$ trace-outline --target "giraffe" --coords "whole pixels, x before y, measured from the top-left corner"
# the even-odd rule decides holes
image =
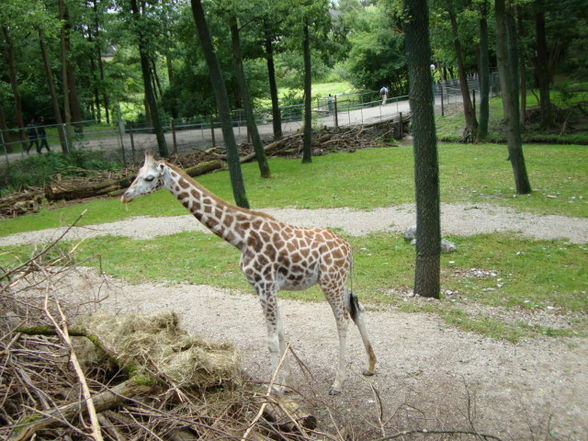
[[[277,366],[286,348],[284,328],[278,309],[277,294],[279,290],[304,290],[318,283],[335,315],[339,341],[338,366],[330,394],[337,394],[341,392],[346,373],[346,337],[350,317],[358,327],[368,358],[368,366],[363,375],[375,375],[376,357],[366,331],[362,308],[357,298],[346,286],[352,266],[352,248],[342,237],[327,229],[294,226],[284,223],[265,213],[237,207],[221,199],[198,183],[180,169],[164,160],[156,160],[151,152],[146,152],[145,161],[134,181],[121,197],[121,202],[128,203],[136,198],[164,188],[171,192],[196,218],[211,231],[240,250],[240,268],[246,279],[257,293],[266,319],[268,343],[273,369]],[[280,385],[276,390],[284,391]]]

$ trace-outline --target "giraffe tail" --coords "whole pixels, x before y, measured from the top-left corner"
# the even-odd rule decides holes
[[[358,297],[351,292],[349,294],[349,309],[350,315],[353,321],[357,324],[357,321],[360,313],[364,311],[364,307],[359,303]]]

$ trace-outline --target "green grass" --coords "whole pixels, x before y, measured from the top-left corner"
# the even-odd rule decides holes
[[[541,335],[585,335],[588,328],[586,319],[578,319],[570,329],[553,329],[528,325],[523,321],[511,322],[483,313],[469,314],[463,307],[473,304],[501,308],[507,311],[526,311],[543,310],[548,307],[556,308],[558,313],[586,314],[588,310],[588,272],[585,267],[587,254],[585,248],[558,241],[536,241],[505,234],[498,234],[451,238],[458,246],[458,252],[442,256],[442,289],[459,293],[439,302],[430,303],[408,302],[396,293],[410,289],[414,272],[414,248],[397,234],[378,233],[363,237],[349,237],[355,251],[354,291],[373,308],[379,305],[394,305],[407,312],[434,312],[449,323],[465,330],[514,341],[522,337]],[[96,267],[108,274],[135,283],[149,282],[203,284],[241,291],[252,292],[238,268],[239,251],[215,236],[198,232],[190,232],[141,241],[119,237],[105,237],[88,240],[79,245],[76,252],[76,263]],[[11,247],[0,258],[0,264],[6,266],[15,264],[15,255],[20,261],[32,252],[31,247]],[[316,287],[304,292],[282,292],[280,296],[315,301],[323,299],[320,290]],[[485,271],[481,276],[472,276],[472,268]],[[173,265],[162,265],[163,260],[177,262]],[[61,248],[71,247],[75,244],[62,243]],[[61,251],[52,252],[58,256]]]
[[[491,144],[477,145],[443,144],[439,147],[441,202],[488,203],[536,213],[588,217],[587,199],[588,195],[588,153],[585,146],[527,146],[525,153],[533,194],[515,197],[513,176],[505,146]],[[252,207],[286,207],[309,208],[344,207],[363,209],[414,202],[413,154],[410,147],[403,146],[396,148],[374,149],[315,157],[312,164],[301,165],[300,161],[277,158],[269,159],[273,175],[272,179],[260,179],[256,163],[244,164],[243,171],[249,200]],[[40,213],[0,221],[0,236],[21,232],[68,225],[86,208],[87,212],[79,225],[104,223],[141,215],[166,216],[185,214],[185,210],[167,191],[161,191],[123,206],[116,198],[95,200],[77,205],[42,209]],[[227,171],[201,176],[199,182],[226,200],[233,200]]]

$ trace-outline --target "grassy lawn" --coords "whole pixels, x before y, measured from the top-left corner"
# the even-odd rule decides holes
[[[587,200],[588,196],[588,154],[585,147],[572,145],[560,146],[530,145],[526,147],[525,153],[533,194],[515,197],[513,174],[503,146],[491,144],[478,145],[442,144],[439,149],[441,174],[441,202],[488,203],[536,213],[584,217],[588,216]],[[313,158],[313,164],[301,165],[299,161],[279,158],[269,159],[273,175],[272,179],[260,179],[256,163],[243,164],[243,170],[250,204],[255,208],[270,207],[320,208],[335,207],[351,207],[362,209],[414,202],[413,163],[412,149],[406,145],[396,148],[363,150],[352,153],[338,153]],[[101,199],[77,205],[41,209],[41,213],[0,221],[0,236],[21,232],[68,225],[86,208],[87,212],[79,225],[103,223],[140,215],[165,216],[185,214],[184,208],[166,191],[161,191],[126,205],[121,205],[117,198]],[[198,181],[227,201],[233,200],[227,171],[201,176]]]
[[[572,245],[559,241],[536,241],[503,234],[482,235],[470,237],[450,237],[458,246],[458,252],[442,256],[442,290],[446,294],[441,302],[418,302],[400,295],[410,290],[414,271],[414,248],[405,242],[399,234],[378,233],[363,237],[350,237],[355,253],[354,291],[372,308],[394,305],[407,312],[416,311],[437,313],[446,321],[463,329],[513,341],[523,337],[539,335],[586,335],[588,324],[583,315],[588,311],[588,273],[585,267],[586,251],[582,246]],[[81,244],[63,243],[60,249],[76,247],[76,263],[97,268],[108,274],[135,283],[149,282],[203,284],[246,292],[252,292],[238,268],[239,251],[213,235],[196,232],[190,232],[141,241],[119,237],[103,237],[86,241]],[[468,313],[468,305],[495,307],[508,312],[531,312],[548,308],[560,314],[573,314],[575,318],[569,328],[561,329],[528,325],[523,319],[514,322],[482,312]],[[31,254],[31,247],[8,248],[0,257],[1,265],[10,265]],[[319,289],[315,287],[307,291],[297,292],[282,292],[279,296],[320,302],[323,297]],[[178,262],[174,266],[162,265],[162,255],[168,261]]]
[[[480,235],[471,237],[449,237],[459,246],[456,253],[442,256],[442,290],[446,295],[442,302],[426,302],[402,296],[412,287],[414,270],[414,249],[397,234],[378,233],[362,237],[348,237],[355,250],[355,290],[372,309],[392,304],[404,311],[434,312],[449,323],[462,329],[512,341],[539,335],[587,335],[588,283],[586,246],[556,241],[538,241],[507,234]],[[443,202],[488,203],[530,212],[584,217],[588,215],[586,203],[588,182],[586,146],[532,146],[526,147],[526,158],[534,194],[514,197],[512,173],[504,145],[480,145],[441,144],[440,148],[441,196]],[[316,157],[311,165],[301,165],[299,161],[276,158],[270,160],[273,176],[269,181],[258,178],[257,164],[244,164],[244,173],[249,199],[254,207],[294,207],[301,208],[354,207],[360,209],[413,202],[412,149],[406,146],[395,148],[376,149]],[[191,232],[141,241],[119,237],[103,237],[85,241],[80,244],[62,243],[61,248],[76,247],[77,264],[89,265],[132,282],[197,283],[251,292],[238,269],[239,251],[212,235]],[[141,215],[168,216],[186,214],[184,208],[167,192],[161,191],[127,205],[120,204],[116,198],[96,200],[82,204],[43,210],[40,214],[0,221],[1,235],[67,225],[84,209],[88,211],[81,224],[95,224]],[[200,177],[199,181],[225,199],[231,200],[228,173],[224,171]],[[556,315],[567,314],[569,327],[538,326],[523,318],[536,311],[551,311]],[[0,265],[9,266],[31,254],[31,247],[0,248]],[[304,292],[283,292],[282,296],[313,301],[323,299],[320,290],[315,288]],[[163,259],[179,262],[173,266],[161,266]]]

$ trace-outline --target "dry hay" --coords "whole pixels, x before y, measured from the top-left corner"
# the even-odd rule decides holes
[[[177,315],[171,311],[154,315],[137,315],[117,316],[106,313],[96,313],[79,317],[75,325],[82,327],[90,334],[96,336],[109,353],[115,354],[116,359],[132,371],[133,375],[154,375],[178,387],[205,389],[215,386],[240,383],[240,377],[237,353],[231,345],[208,342],[201,338],[189,335],[180,327]]]

